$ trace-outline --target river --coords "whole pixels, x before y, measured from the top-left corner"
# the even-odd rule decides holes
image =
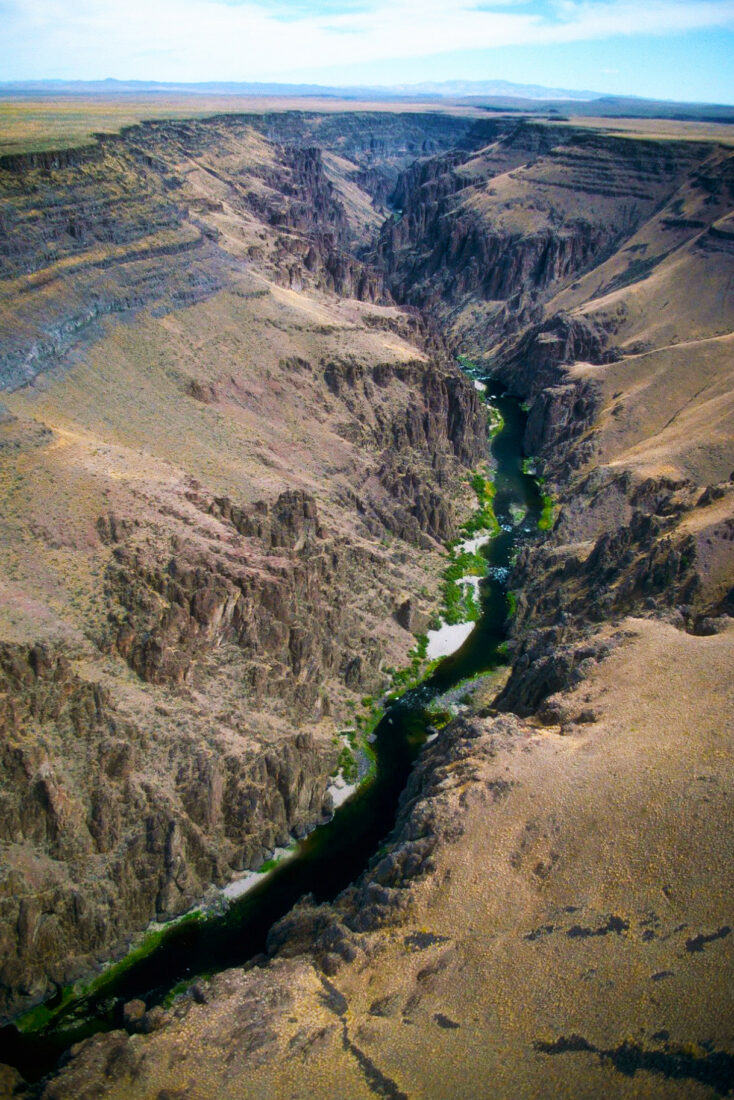
[[[330,821],[314,830],[298,847],[297,851],[221,914],[168,926],[158,946],[123,972],[115,972],[92,993],[63,1004],[47,1026],[21,1033],[12,1024],[0,1030],[0,1061],[17,1067],[27,1080],[37,1080],[53,1069],[60,1055],[74,1043],[97,1032],[120,1026],[122,1004],[138,997],[150,1008],[180,983],[243,963],[265,950],[267,932],[304,894],[311,893],[317,902],[330,901],[361,874],[394,825],[399,798],[432,720],[425,707],[434,699],[467,678],[501,665],[507,613],[507,573],[517,541],[536,533],[543,502],[535,479],[523,471],[522,441],[526,415],[517,401],[494,391],[489,380],[487,398],[502,415],[503,425],[490,443],[496,469],[494,507],[502,531],[481,550],[488,560],[488,574],[481,586],[481,617],[460,650],[443,660],[420,686],[407,691],[387,709],[375,732],[375,776],[338,809]]]

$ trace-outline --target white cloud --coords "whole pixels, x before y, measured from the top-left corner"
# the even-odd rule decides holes
[[[125,0],[76,0],[73,9],[63,0],[4,0],[1,56],[5,79],[52,76],[87,78],[115,77],[170,80],[288,80],[293,74],[318,76],[319,69],[335,65],[345,66],[510,45],[537,45],[634,34],[666,34],[716,26],[734,26],[733,0],[652,0],[643,5],[627,0],[558,0],[549,6],[515,0],[455,0],[369,0],[369,8],[321,11],[247,2],[239,4],[220,0]]]

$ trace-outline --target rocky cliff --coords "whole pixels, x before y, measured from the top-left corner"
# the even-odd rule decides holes
[[[522,121],[511,124],[498,121],[493,138],[483,149],[447,155],[413,167],[399,179],[392,199],[400,216],[384,226],[377,253],[390,273],[390,283],[399,299],[426,306],[443,316],[459,312],[469,300],[475,305],[470,335],[486,355],[497,340],[542,314],[541,303],[610,256],[680,187],[690,173],[713,158],[710,146],[687,142],[656,143]]]
[[[638,438],[650,440],[715,395],[728,404],[731,375],[728,367],[727,228],[733,195],[731,151],[713,144],[624,138],[557,125],[497,122],[493,141],[480,151],[454,151],[410,168],[399,180],[392,198],[400,214],[384,226],[376,253],[395,296],[426,308],[443,320],[458,347],[530,404],[525,445],[558,501],[553,532],[541,548],[524,548],[511,578],[516,610],[511,627],[513,672],[500,704],[531,714],[546,695],[568,683],[570,668],[562,648],[598,623],[630,612],[667,615],[693,631],[716,615],[727,599],[725,581],[696,566],[703,549],[717,559],[728,554],[730,407],[711,437],[706,462],[667,451],[661,439],[655,461],[642,463],[615,438],[642,389],[645,393],[633,415]],[[684,343],[690,360],[687,376],[667,363]],[[669,401],[668,422],[648,421],[649,405]],[[708,526],[713,492],[727,518]],[[699,301],[685,300],[685,284],[699,286]]]
[[[443,543],[470,502],[465,476],[486,454],[486,423],[476,393],[451,362],[440,336],[414,312],[394,308],[380,272],[366,267],[354,248],[400,164],[457,138],[449,121],[428,122],[418,149],[414,120],[372,118],[361,130],[328,122],[328,147],[315,144],[322,117],[254,117],[137,126],[81,155],[17,159],[2,166],[2,294],[11,338],[3,346],[3,630],[3,956],[1,1012],[11,1013],[91,970],[151,921],[177,915],[329,814],[326,788],[341,748],[336,735],[362,697],[379,695],[415,640],[394,618],[407,597],[436,590]],[[378,204],[354,182],[365,173]]]
[[[367,118],[283,116],[137,127],[109,147],[141,167],[160,219],[170,203],[208,274],[201,298],[180,300],[148,271],[132,323],[103,329],[36,388],[8,396],[12,562],[7,677],[21,709],[10,708],[8,830],[15,877],[6,890],[7,946],[21,961],[6,980],[11,1004],[69,978],[153,912],[166,916],[322,813],[324,777],[334,757],[331,733],[356,695],[381,689],[385,664],[407,650],[405,597],[428,611],[440,562],[435,543],[454,534],[462,472],[482,458],[485,436],[476,394],[452,367],[445,348],[464,353],[528,403],[526,453],[546,479],[546,534],[521,549],[512,572],[508,679],[474,685],[462,715],[428,748],[409,785],[396,831],[364,876],[329,907],[306,900],[270,933],[271,962],[217,976],[129,1030],[85,1043],[44,1096],[296,1095],[393,1096],[478,1095],[490,1079],[500,1096],[588,1095],[713,1096],[732,1088],[732,1056],[721,1010],[731,966],[729,918],[732,760],[730,747],[734,490],[731,264],[732,152],[699,134],[674,140],[506,117],[477,124]],[[148,884],[140,913],[115,877],[136,874]],[[24,341],[38,340],[44,299],[31,296]],[[85,925],[73,897],[101,895]],[[31,775],[38,807],[24,814],[20,795]],[[62,770],[77,725],[89,740]],[[85,563],[61,586],[73,550]],[[31,622],[61,648],[26,637]],[[17,511],[32,474],[31,515]],[[50,867],[64,878],[49,902]]]
[[[395,833],[362,880],[330,907],[304,901],[271,934],[272,959],[197,982],[168,1009],[145,1013],[132,1040],[121,1030],[89,1040],[41,1093],[45,1100],[150,1097],[187,1093],[198,1098],[282,1095],[307,1089],[314,1096],[481,1096],[489,1078],[498,1096],[714,1097],[728,1095],[734,1070],[727,1005],[731,966],[728,846],[733,825],[728,788],[731,755],[721,731],[721,708],[730,708],[731,628],[703,639],[652,619],[625,619],[616,630],[607,628],[577,687],[555,696],[559,721],[544,727],[512,715],[463,714],[428,747],[410,782]]]
[[[156,301],[158,311],[169,311],[208,298],[230,282],[239,266],[231,258],[246,259],[278,282],[297,289],[313,287],[364,300],[384,301],[388,296],[379,272],[362,264],[353,250],[380,225],[385,195],[391,191],[400,169],[415,159],[459,142],[471,147],[483,139],[483,124],[447,118],[378,115],[362,118],[287,114],[268,116],[227,116],[202,122],[143,123],[75,154],[17,156],[0,161],[0,268],[9,323],[0,369],[5,387],[23,384],[94,329],[101,319]]]

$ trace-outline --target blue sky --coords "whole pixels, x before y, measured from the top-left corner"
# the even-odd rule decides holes
[[[734,103],[734,0],[565,0],[343,0],[277,0],[269,3],[241,0],[0,0],[0,79],[144,79],[168,81],[221,80],[391,84],[436,80],[503,80],[655,97]]]

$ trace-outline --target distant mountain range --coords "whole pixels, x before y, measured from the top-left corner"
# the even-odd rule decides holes
[[[195,83],[108,79],[96,81],[44,80],[0,82],[0,96],[23,96],[104,95],[108,96],[175,95],[264,97],[311,97],[364,100],[449,101],[500,111],[549,112],[557,116],[563,111],[573,114],[600,117],[660,117],[676,119],[734,123],[734,106],[644,99],[632,96],[608,95],[587,90],[574,90],[508,82],[503,80],[430,82],[377,86],[337,86],[302,83],[292,84],[269,82],[203,82]]]
[[[47,80],[0,82],[0,89],[6,92],[48,92],[72,94],[105,92],[124,93],[159,92],[185,92],[191,94],[292,95],[349,96],[410,97],[415,96],[437,98],[494,97],[528,100],[592,100],[600,97],[600,93],[543,87],[539,85],[517,84],[501,80],[479,81],[454,81],[378,86],[333,86],[327,85],[242,82],[215,82],[188,83],[124,80],[110,79],[98,81]]]
[[[586,101],[600,98],[602,93],[545,87],[540,85],[518,84],[502,80],[489,81],[452,81],[397,85],[383,89],[397,95],[420,95],[437,96],[442,98],[489,97],[514,98],[526,100],[577,100]]]

